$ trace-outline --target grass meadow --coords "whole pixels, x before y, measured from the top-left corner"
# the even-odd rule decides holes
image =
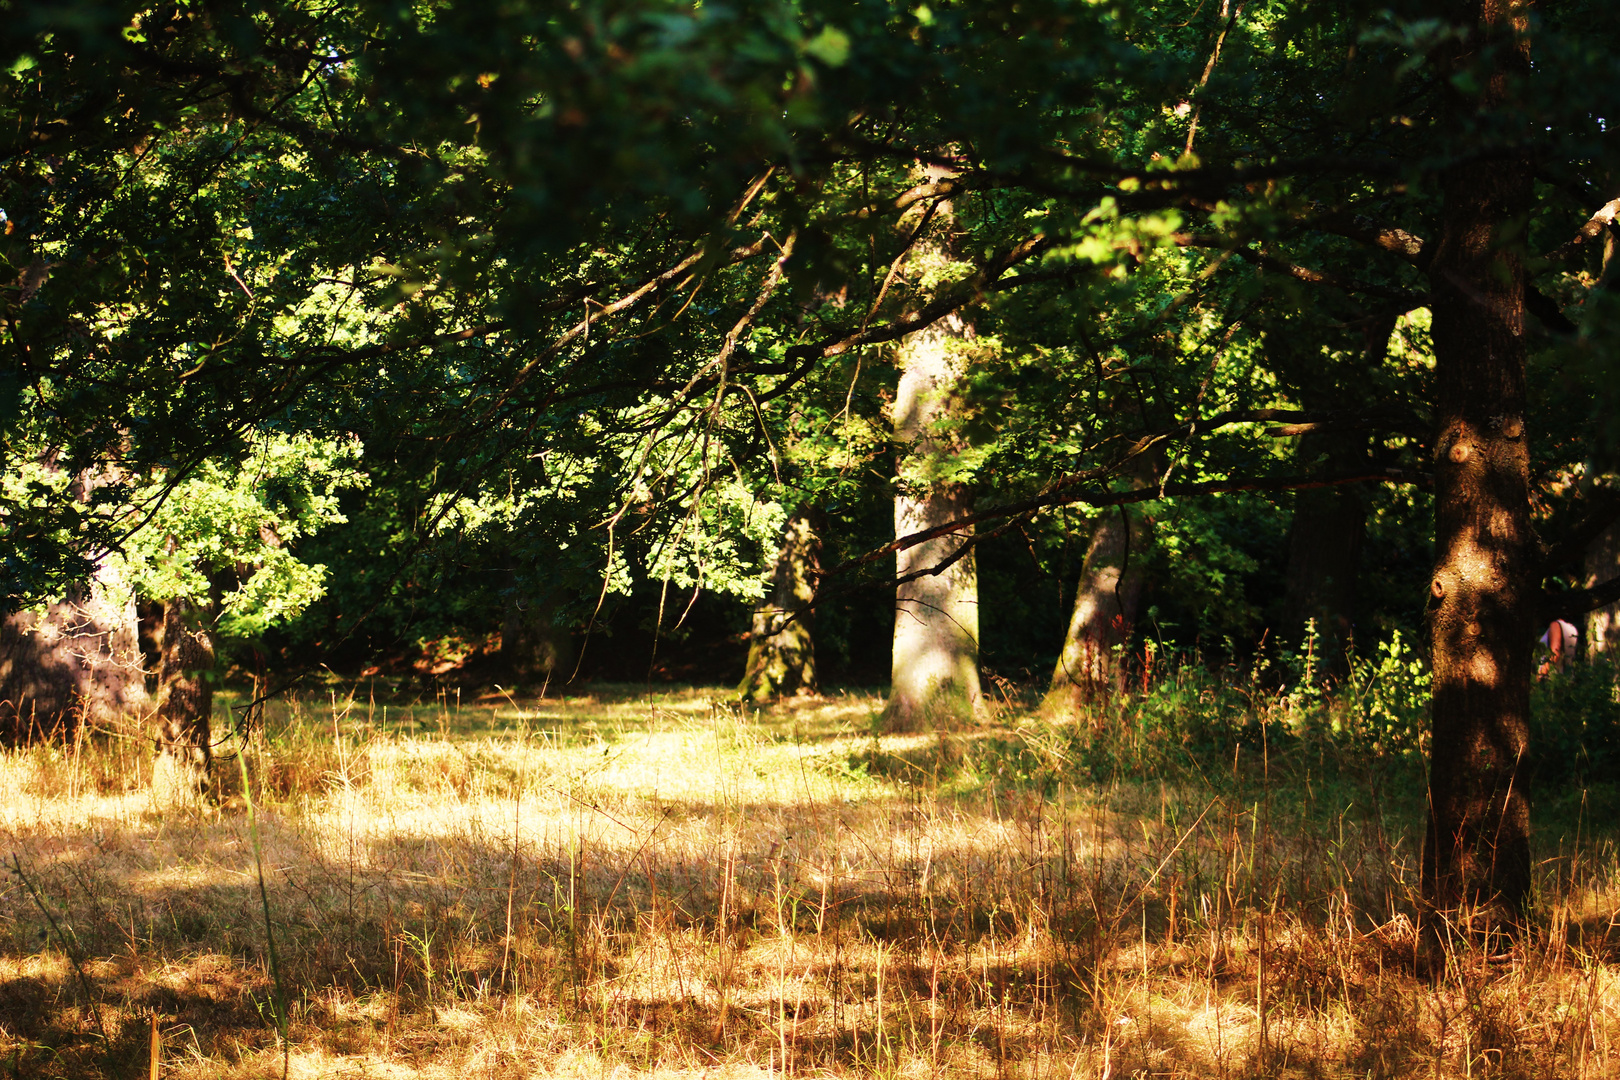
[[[811,1077],[1600,1077],[1620,1075],[1620,939],[1612,804],[1572,791],[1539,807],[1538,894],[1530,924],[1511,940],[1444,935],[1438,949],[1423,946],[1413,924],[1424,805],[1421,754],[1386,751],[1352,731],[1345,706],[1190,686],[1112,703],[1069,720],[1040,719],[1012,700],[976,727],[893,736],[876,732],[881,697],[854,691],[759,712],[735,710],[722,691],[605,687],[549,699],[506,695],[403,701],[360,686],[275,702],[243,752],[218,762],[219,805],[191,798],[135,734],[97,733],[0,754],[0,1051],[0,1075],[85,1078],[806,1076]],[[1165,720],[1198,709],[1228,711],[1224,729]]]

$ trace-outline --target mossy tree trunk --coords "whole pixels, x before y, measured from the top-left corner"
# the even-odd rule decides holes
[[[1529,457],[1525,427],[1525,269],[1513,246],[1532,202],[1532,164],[1520,150],[1454,164],[1442,174],[1443,218],[1439,243],[1430,267],[1437,390],[1435,457],[1436,564],[1430,587],[1429,613],[1433,687],[1429,813],[1421,878],[1426,899],[1441,910],[1469,901],[1520,908],[1530,888],[1529,809],[1520,763],[1527,748],[1536,557],[1529,502]],[[1483,102],[1454,91],[1449,124],[1457,132],[1507,103],[1513,82],[1529,76],[1525,5],[1509,0],[1477,0],[1466,7],[1472,27],[1468,40],[1449,46],[1448,70],[1486,62]]]
[[[156,711],[156,741],[159,752],[173,759],[188,774],[199,791],[209,791],[212,759],[211,721],[216,657],[205,606],[180,597],[164,603]]]
[[[973,530],[967,528],[897,552],[897,577],[918,576],[897,586],[892,661],[892,686],[884,720],[894,730],[909,730],[971,718],[982,706],[978,661],[979,635],[978,580],[972,550],[955,559]],[[901,375],[893,412],[897,440],[904,449],[894,508],[896,538],[943,525],[971,513],[974,498],[968,485],[935,475],[949,472],[949,459],[957,448],[947,428],[970,355],[971,325],[954,314],[908,336],[896,353]]]
[[[743,701],[761,704],[782,698],[814,696],[819,693],[813,635],[813,612],[809,609],[820,573],[820,538],[815,511],[802,502],[785,522],[768,592],[754,610],[747,663],[738,694]]]

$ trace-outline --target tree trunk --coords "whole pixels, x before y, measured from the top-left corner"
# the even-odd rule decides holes
[[[1150,533],[1149,520],[1140,507],[1107,508],[1094,527],[1082,569],[1075,602],[1063,647],[1042,708],[1059,713],[1071,712],[1099,695],[1124,691],[1125,672],[1120,652],[1128,642],[1134,626],[1144,578],[1143,565]]]
[[[150,707],[141,660],[134,592],[115,569],[104,563],[88,584],[75,595],[50,605],[42,615],[15,613],[0,619],[0,739],[17,742],[58,733],[76,724],[111,725],[129,717],[143,715]]]
[[[744,702],[763,703],[784,697],[813,696],[819,693],[812,630],[812,612],[805,607],[813,599],[819,571],[820,538],[814,524],[814,510],[802,502],[784,525],[769,592],[755,609],[752,622],[748,660],[738,694]]]
[[[574,659],[573,642],[567,628],[557,626],[555,595],[550,593],[538,601],[522,597],[521,584],[514,573],[506,603],[501,634],[501,662],[518,682],[568,678]]]
[[[1429,609],[1433,687],[1429,814],[1422,873],[1424,897],[1441,910],[1466,902],[1493,902],[1517,910],[1530,887],[1529,809],[1519,765],[1527,747],[1535,548],[1529,513],[1525,412],[1524,269],[1508,231],[1523,224],[1532,196],[1530,163],[1521,153],[1510,152],[1454,165],[1442,174],[1443,220],[1440,241],[1430,268],[1437,387],[1435,477],[1437,562],[1431,583]],[[1498,49],[1485,92],[1484,112],[1505,102],[1509,78],[1528,76],[1528,42],[1513,39],[1525,7],[1513,0],[1476,0],[1474,33],[1449,56],[1455,70],[1489,45]],[[1452,129],[1459,132],[1482,108],[1477,102],[1457,100],[1451,106]]]
[[[130,717],[144,715],[150,707],[140,649],[139,626],[134,590],[112,558],[104,555],[94,563],[89,580],[40,614],[12,613],[0,620],[0,738],[14,742],[57,733],[76,724],[113,725]],[[82,471],[71,480],[67,492],[75,502],[87,506],[96,490],[118,480],[117,470],[99,468]]]
[[[1365,494],[1353,485],[1297,491],[1291,526],[1282,619],[1282,639],[1311,649],[1316,672],[1343,674],[1357,600],[1357,577],[1366,524]],[[1347,471],[1365,463],[1364,445],[1348,436],[1305,436],[1301,439],[1300,456],[1305,462],[1326,454],[1328,471]],[[1307,628],[1314,621],[1314,639],[1307,643]]]
[[[958,553],[972,529],[960,531],[897,552],[897,577],[930,571],[897,587],[892,662],[892,688],[884,719],[893,730],[908,730],[971,718],[982,705],[978,666],[979,619],[976,565],[971,551],[939,572],[931,572]],[[896,352],[901,375],[893,412],[897,439],[907,450],[895,499],[896,538],[938,526],[970,513],[973,497],[965,484],[937,478],[956,446],[940,424],[949,418],[966,362],[972,327],[956,314],[910,335]]]
[[[209,791],[212,753],[211,726],[215,648],[204,620],[205,610],[187,599],[170,599],[164,606],[157,708],[157,749],[188,771],[195,787],[204,794]]]
[[[1586,587],[1591,588],[1620,575],[1620,522],[1604,531],[1588,548],[1585,554]],[[1584,646],[1587,657],[1594,657],[1620,648],[1620,601],[1592,611],[1587,615]]]

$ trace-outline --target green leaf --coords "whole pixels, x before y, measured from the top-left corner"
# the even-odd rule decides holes
[[[840,67],[846,63],[850,52],[851,42],[847,34],[833,26],[827,26],[803,47],[806,53],[830,67]]]

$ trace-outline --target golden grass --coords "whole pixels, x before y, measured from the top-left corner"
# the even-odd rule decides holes
[[[291,1011],[287,1071],[293,1077],[957,1076],[1106,1077],[1614,1076],[1620,1073],[1620,965],[1610,935],[1616,892],[1612,846],[1585,840],[1546,860],[1535,924],[1509,945],[1455,939],[1425,952],[1411,921],[1420,791],[1395,798],[1354,762],[1235,763],[1227,775],[1090,782],[1054,749],[1061,726],[1026,718],[943,735],[873,736],[878,699],[855,694],[739,717],[704,693],[605,692],[594,698],[391,705],[332,696],[277,705],[249,755],[269,904]],[[233,763],[222,764],[223,807],[196,806],[152,767],[142,740],[109,738],[13,750],[0,757],[0,838],[61,926],[58,933],[15,873],[0,891],[0,1067],[28,1077],[150,1076],[150,1016],[158,1017],[161,1077],[267,1077],[282,1073],[253,848]]]

